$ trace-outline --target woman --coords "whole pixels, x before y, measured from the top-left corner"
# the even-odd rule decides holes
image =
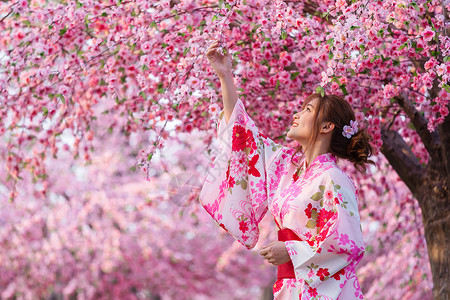
[[[279,267],[274,290],[274,299],[363,299],[354,268],[363,257],[364,247],[357,204],[357,189],[352,179],[341,170],[336,163],[338,157],[351,161],[359,171],[364,172],[372,152],[367,131],[358,128],[354,113],[350,105],[339,96],[313,94],[305,99],[302,111],[293,115],[293,123],[287,135],[301,144],[297,150],[279,145],[259,132],[237,95],[231,71],[231,58],[229,54],[222,54],[217,51],[219,45],[216,40],[205,53],[221,81],[224,110],[218,125],[219,153],[211,167],[200,194],[200,200],[203,206],[217,223],[249,249],[255,247],[259,234],[258,224],[269,209],[279,229],[278,240],[263,247],[260,254],[270,263]]]

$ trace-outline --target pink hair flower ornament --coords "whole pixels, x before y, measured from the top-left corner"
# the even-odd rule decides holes
[[[351,120],[350,123],[350,127],[349,125],[345,125],[343,128],[343,133],[342,131],[343,136],[344,136],[349,139],[355,134],[358,132],[358,122],[356,121]]]

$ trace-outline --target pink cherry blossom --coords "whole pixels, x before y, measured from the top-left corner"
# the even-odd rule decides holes
[[[432,29],[431,27],[427,27],[423,30],[422,35],[423,36],[425,41],[430,41],[434,38],[435,34],[435,33]]]

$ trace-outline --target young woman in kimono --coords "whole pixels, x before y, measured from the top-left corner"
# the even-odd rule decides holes
[[[367,163],[372,163],[368,158],[372,153],[367,132],[358,128],[354,113],[350,105],[339,96],[313,94],[306,98],[301,111],[293,115],[293,124],[286,136],[297,141],[301,146],[297,149],[280,146],[259,131],[245,109],[243,102],[238,98],[231,71],[231,58],[229,54],[222,54],[217,51],[219,46],[216,40],[206,53],[210,63],[220,78],[224,108],[220,117],[218,127],[219,152],[210,168],[200,195],[200,200],[204,208],[219,225],[249,249],[254,247],[259,237],[258,224],[269,209],[278,228],[278,239],[263,247],[260,253],[269,263],[278,266],[277,280],[273,289],[275,299],[364,299],[354,270],[365,252],[357,203],[357,189],[352,179],[341,170],[336,163],[338,158],[346,159],[353,163],[358,170],[365,172]]]

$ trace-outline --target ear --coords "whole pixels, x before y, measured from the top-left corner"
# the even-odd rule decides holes
[[[331,132],[332,132],[335,127],[335,124],[334,124],[330,122],[324,122],[321,124],[321,128],[320,133],[324,133],[325,134]]]

